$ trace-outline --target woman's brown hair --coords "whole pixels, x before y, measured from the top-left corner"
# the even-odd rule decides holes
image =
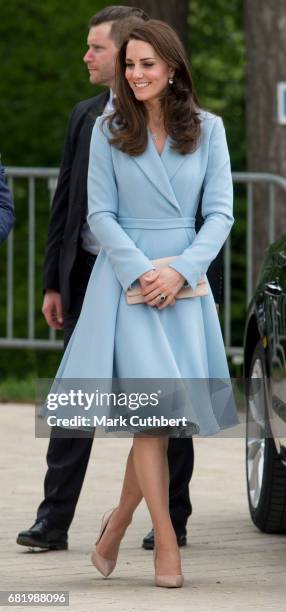
[[[157,20],[150,20],[133,28],[119,50],[116,65],[116,97],[114,101],[115,111],[108,119],[109,128],[112,136],[110,143],[131,156],[141,155],[145,150],[147,145],[147,112],[143,103],[137,100],[125,77],[126,63],[126,51],[129,40],[139,40],[150,44],[158,55],[174,70],[173,84],[168,84],[162,93],[161,100],[165,130],[172,140],[172,148],[183,155],[195,150],[198,144],[201,131],[199,114],[200,110],[198,100],[194,90],[190,67],[182,43],[173,29],[167,23]]]

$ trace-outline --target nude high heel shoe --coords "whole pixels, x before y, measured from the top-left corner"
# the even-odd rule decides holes
[[[108,577],[114,569],[116,565],[116,560],[110,560],[105,558],[97,552],[96,547],[91,556],[91,560],[93,564],[97,569],[104,577]],[[95,544],[97,545],[100,541],[106,528],[111,517],[116,508],[114,508],[106,512],[103,516],[101,524],[100,532],[97,540]]]
[[[173,575],[157,575],[155,570],[155,585],[159,587],[172,588],[177,588],[182,587],[184,582],[184,578],[183,574]],[[156,553],[154,548],[153,555],[154,560],[154,564],[155,566]]]

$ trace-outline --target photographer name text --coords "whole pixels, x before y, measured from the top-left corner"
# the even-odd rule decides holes
[[[131,425],[133,427],[168,427],[166,426],[175,427],[180,426],[187,427],[187,421],[186,417],[178,418],[167,418],[163,416],[158,417],[154,416],[144,417],[140,417],[137,415],[133,415],[129,418],[120,416],[115,418],[112,418],[104,416],[99,417],[95,416],[91,418],[77,415],[70,418],[60,418],[50,414],[47,418],[47,424],[51,427],[64,427],[69,428],[92,427],[127,427]]]

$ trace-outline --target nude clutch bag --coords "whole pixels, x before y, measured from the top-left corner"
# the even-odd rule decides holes
[[[206,279],[205,275],[197,285],[194,291],[191,286],[183,286],[176,296],[176,299],[184,299],[189,298],[202,297],[208,294],[208,287]],[[136,304],[144,303],[140,285],[139,283],[133,288],[129,288],[126,293],[127,303],[131,305]],[[154,265],[155,269],[159,270],[166,267],[176,259],[176,257],[165,257],[159,259],[151,260],[153,265]]]

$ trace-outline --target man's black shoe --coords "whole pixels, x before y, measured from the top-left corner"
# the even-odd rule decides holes
[[[18,534],[17,541],[16,539],[17,544],[29,547],[37,547],[50,550],[64,550],[68,549],[68,539],[67,532],[61,529],[56,528],[50,524],[46,518],[44,518],[36,521],[30,529],[22,531]]]
[[[146,550],[153,550],[154,548],[154,529],[152,528],[150,532],[145,536],[142,542],[142,547]],[[186,531],[184,532],[176,532],[178,547],[182,547],[187,545],[187,540]]]

